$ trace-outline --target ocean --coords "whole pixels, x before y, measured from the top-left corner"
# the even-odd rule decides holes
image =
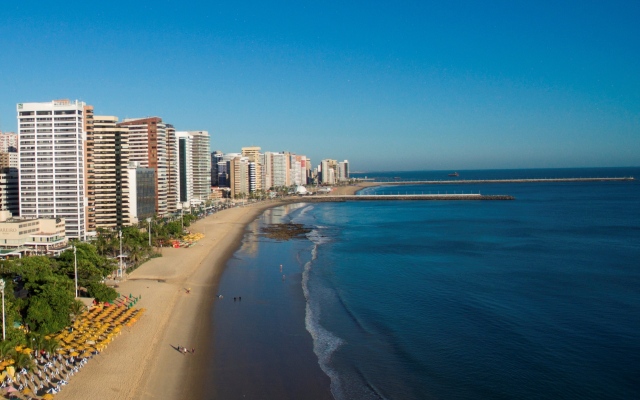
[[[301,399],[544,399],[640,399],[640,186],[639,182],[605,182],[387,186],[367,189],[365,193],[460,193],[505,194],[515,196],[513,201],[393,201],[299,204],[270,209],[248,227],[241,247],[229,262],[217,290],[225,296],[213,305],[212,391],[218,398]],[[597,169],[562,169],[458,171],[462,179],[640,176],[640,168],[606,168]],[[280,242],[260,235],[262,226],[280,222],[302,223],[312,230],[303,238]],[[414,180],[449,179],[444,171],[413,171],[360,175],[389,180]]]

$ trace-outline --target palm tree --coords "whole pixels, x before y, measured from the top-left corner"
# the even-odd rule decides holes
[[[45,348],[45,342],[46,340],[43,335],[33,332],[28,335],[27,339],[30,343],[31,346],[33,346],[34,350],[41,350]]]
[[[30,354],[27,354],[20,352],[15,355],[14,361],[15,359],[15,367],[18,369],[26,368],[24,369],[30,370],[34,368],[35,364]]]
[[[86,308],[84,304],[81,300],[75,300],[71,305],[71,307],[70,311],[72,315],[72,321],[74,321],[84,310]]]
[[[49,338],[51,339],[45,339],[44,342],[44,349],[47,353],[52,354],[56,352],[60,347],[60,342],[54,338]]]
[[[0,344],[0,357],[5,358],[7,358],[15,356],[16,352],[15,348],[15,344],[9,341],[1,341]]]

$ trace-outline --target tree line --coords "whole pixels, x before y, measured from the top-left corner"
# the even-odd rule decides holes
[[[0,344],[0,358],[12,357],[25,358],[13,350],[17,345],[36,346],[41,349],[57,348],[56,341],[43,336],[65,329],[84,310],[84,304],[75,297],[76,264],[79,296],[94,298],[100,302],[113,302],[119,295],[114,288],[106,285],[107,278],[112,277],[119,267],[120,245],[122,240],[122,254],[128,271],[134,269],[147,260],[161,255],[157,248],[183,236],[183,226],[188,227],[197,217],[186,213],[182,221],[157,218],[149,222],[144,221],[135,227],[123,227],[121,231],[98,229],[97,236],[90,242],[71,241],[71,246],[57,257],[31,256],[8,260],[0,260],[0,278],[5,281],[4,301],[5,305],[4,320],[7,339]]]

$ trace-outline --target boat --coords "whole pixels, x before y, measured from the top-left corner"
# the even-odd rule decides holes
[[[449,177],[458,177],[459,175],[459,173],[457,172],[452,173],[448,174]]]

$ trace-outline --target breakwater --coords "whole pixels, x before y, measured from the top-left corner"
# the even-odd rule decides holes
[[[596,177],[591,178],[543,178],[521,179],[477,179],[472,180],[466,179],[442,180],[401,181],[368,181],[377,185],[425,185],[448,184],[477,184],[500,183],[538,183],[571,182],[595,182],[618,181],[634,181],[635,177],[610,177],[606,178]]]
[[[401,200],[406,200],[410,201],[421,200],[430,200],[434,201],[441,200],[468,200],[514,200],[515,198],[509,195],[492,195],[470,194],[416,194],[394,195],[319,195],[301,196],[289,199],[291,202],[334,202],[357,201]]]

